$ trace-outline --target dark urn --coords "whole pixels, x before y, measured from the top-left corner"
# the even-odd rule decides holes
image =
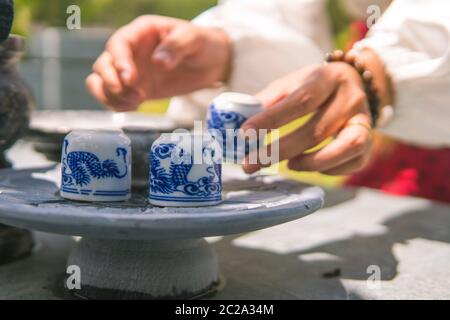
[[[0,45],[0,169],[10,167],[10,163],[5,159],[5,151],[11,147],[25,132],[28,128],[30,113],[33,103],[33,99],[29,88],[20,77],[15,66],[24,52],[24,39],[20,37],[10,36],[7,40]],[[0,264],[7,263],[27,255],[31,252],[33,245],[32,234],[28,231],[7,226],[0,224]]]
[[[28,127],[30,112],[33,105],[33,101],[30,89],[28,87],[20,77],[16,69],[16,65],[24,51],[24,39],[20,37],[10,36],[4,43],[0,45],[0,168],[10,167],[4,156],[5,151],[13,145],[25,132]]]

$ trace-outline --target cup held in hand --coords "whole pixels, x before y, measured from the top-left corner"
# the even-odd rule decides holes
[[[225,92],[215,98],[209,108],[207,124],[209,133],[215,137],[222,145],[224,161],[234,163],[240,163],[246,155],[252,150],[257,148],[257,132],[254,133],[255,139],[242,137],[239,129],[245,121],[256,114],[262,111],[262,105],[255,97],[246,94],[230,92]]]

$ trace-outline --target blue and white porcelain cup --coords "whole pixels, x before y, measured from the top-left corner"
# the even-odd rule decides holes
[[[150,203],[157,206],[170,207],[194,207],[216,205],[222,201],[222,187],[221,172],[222,150],[220,144],[209,134],[173,133],[163,135],[153,143],[150,153],[150,166],[149,199]]]
[[[62,166],[62,177],[60,193],[61,196],[68,199],[82,201],[123,201],[129,199],[131,195],[131,143],[129,138],[124,134],[122,130],[76,130],[69,133],[64,140],[61,160]]]
[[[233,163],[236,162],[240,163],[249,151],[257,147],[257,140],[253,145],[249,145],[249,143],[239,135],[239,129],[245,121],[263,110],[261,102],[253,96],[245,94],[232,92],[225,92],[216,97],[210,106],[207,118],[208,132],[216,138],[222,145],[224,161]]]

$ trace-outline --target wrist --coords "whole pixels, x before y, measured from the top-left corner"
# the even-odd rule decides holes
[[[394,99],[394,95],[393,91],[392,82],[389,75],[386,71],[384,63],[376,53],[376,52],[370,49],[366,48],[360,51],[357,56],[359,61],[364,65],[366,69],[372,73],[373,77],[373,85],[377,91],[380,99],[380,107],[384,107],[389,105],[393,105]]]
[[[345,53],[339,50],[333,52],[326,55],[326,62],[338,63],[337,62],[345,63],[351,66],[359,73],[367,99],[372,120],[372,126],[382,125],[384,122],[386,106],[393,104],[393,92],[390,78],[385,69],[382,61],[375,52],[369,49],[365,49],[360,51],[355,50],[351,50]]]
[[[232,60],[232,43],[231,39],[227,33],[223,29],[215,27],[210,27],[204,29],[207,42],[211,49],[210,53],[216,57],[215,62],[217,68],[217,72],[216,81],[225,83],[228,81],[231,70]]]

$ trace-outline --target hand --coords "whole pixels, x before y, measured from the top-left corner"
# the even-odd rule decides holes
[[[276,129],[298,118],[314,112],[312,117],[305,125],[286,136],[281,138],[279,142],[279,161],[289,160],[288,167],[293,170],[300,171],[318,171],[329,175],[350,174],[362,168],[368,161],[372,146],[371,131],[371,118],[366,97],[360,76],[354,68],[343,62],[337,62],[329,64],[313,66],[301,70],[274,82],[256,96],[263,102],[266,110],[248,120],[242,127],[244,131],[251,129]],[[245,159],[243,167],[245,172],[250,173],[258,171],[264,165],[258,164],[249,164],[250,155]],[[303,154],[307,150],[316,146],[329,137],[336,137],[333,141],[320,150],[309,154]]]
[[[144,100],[161,98],[188,93],[192,91],[212,86],[217,82],[225,79],[231,55],[231,47],[229,39],[226,33],[219,29],[198,27],[187,21],[172,18],[157,16],[142,16],[117,31],[109,40],[104,51],[93,66],[93,72],[86,80],[88,89],[101,102],[114,110],[121,111],[133,110]]]

